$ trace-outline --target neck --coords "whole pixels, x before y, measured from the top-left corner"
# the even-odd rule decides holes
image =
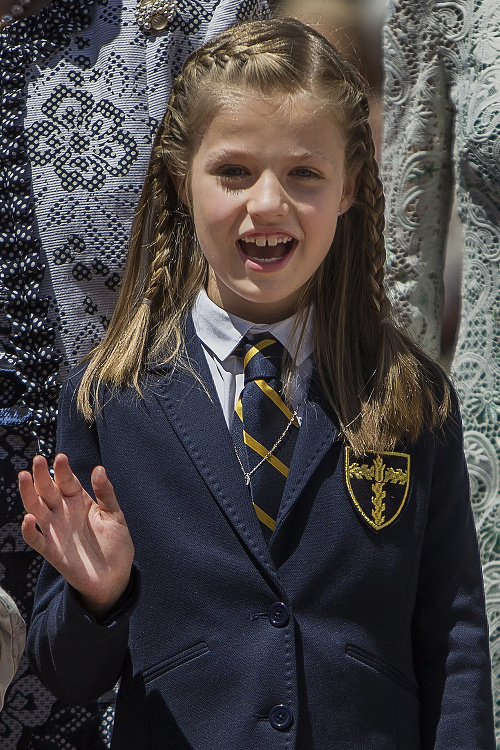
[[[274,303],[250,301],[238,295],[219,284],[210,276],[206,291],[212,302],[228,313],[256,324],[273,324],[289,318],[297,312],[297,302],[296,298],[280,300]]]

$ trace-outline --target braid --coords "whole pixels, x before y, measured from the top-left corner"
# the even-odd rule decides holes
[[[157,160],[152,173],[152,190],[154,205],[153,232],[155,237],[154,244],[149,248],[152,255],[149,280],[145,292],[145,297],[154,303],[161,291],[167,287],[167,258],[169,250],[168,242],[171,232],[171,221],[166,206],[167,185],[169,181],[169,176],[167,171],[160,160]]]
[[[366,133],[366,158],[361,174],[361,180],[362,200],[364,204],[364,216],[367,257],[370,289],[374,304],[381,317],[385,317],[388,312],[388,302],[386,298],[384,286],[384,269],[386,256],[384,238],[384,209],[385,205],[382,184],[378,176],[378,168],[375,159],[374,146],[370,127],[368,123],[363,126]]]
[[[168,108],[158,132],[134,224],[127,265],[118,303],[105,339],[92,354],[78,393],[78,407],[90,421],[101,400],[93,400],[101,385],[116,387],[131,383],[139,392],[148,358],[169,366],[183,367],[199,380],[184,351],[185,320],[196,296],[207,280],[208,264],[197,242],[190,201],[191,165],[205,133],[216,114],[248,89],[263,97],[283,96],[287,102],[308,93],[333,116],[345,141],[345,174],[359,185],[357,200],[340,216],[329,254],[302,290],[297,308],[297,331],[299,335],[311,305],[315,305],[314,347],[317,370],[324,394],[343,429],[344,437],[356,451],[392,449],[397,439],[416,439],[423,427],[441,424],[449,407],[448,389],[440,373],[393,324],[380,325],[391,313],[384,289],[384,201],[369,121],[369,105],[365,86],[359,75],[319,33],[293,19],[249,22],[222,32],[189,55],[181,74],[174,82]],[[286,382],[291,383],[293,373],[288,366]]]

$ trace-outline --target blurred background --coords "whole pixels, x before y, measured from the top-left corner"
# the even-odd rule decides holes
[[[371,94],[372,127],[378,155],[380,152],[382,133],[381,91],[382,85],[382,65],[381,40],[385,11],[386,0],[269,0],[275,14],[282,16],[295,17],[316,28],[333,42],[344,54],[363,74],[370,86]]]
[[[387,0],[269,0],[274,13],[281,16],[295,17],[316,28],[333,42],[362,73],[368,82],[371,93],[371,123],[379,164],[382,158],[383,121],[382,100],[383,77],[382,36]],[[460,302],[459,295],[461,272],[461,260],[463,245],[461,223],[453,210],[449,231],[444,277],[445,285],[445,305],[443,313],[442,340],[442,350],[445,365],[451,361],[455,341]]]

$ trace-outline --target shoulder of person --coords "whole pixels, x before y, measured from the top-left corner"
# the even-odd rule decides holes
[[[14,601],[4,589],[0,587],[0,709],[2,706],[5,692],[16,672],[24,649],[26,633],[25,623]]]

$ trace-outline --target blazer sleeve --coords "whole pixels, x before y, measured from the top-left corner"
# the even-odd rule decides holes
[[[461,424],[455,394],[452,412],[442,431],[431,436],[436,443],[431,494],[421,556],[417,599],[412,628],[415,670],[420,689],[422,705],[421,714],[422,750],[450,750],[456,746],[458,736],[462,750],[495,750],[488,632],[480,560],[470,500],[468,473],[463,452]]]
[[[139,592],[139,576],[134,568],[128,589],[105,620],[98,621],[80,606],[74,590],[54,568],[45,561],[37,584],[32,619],[27,641],[27,652],[33,669],[48,689],[66,704],[82,705],[94,701],[114,686],[119,677],[128,646],[129,618],[135,606]],[[63,388],[59,405],[58,450],[67,454],[74,473],[90,491],[90,474],[94,466],[101,463],[96,431],[77,413],[75,399],[77,385],[70,379]]]

